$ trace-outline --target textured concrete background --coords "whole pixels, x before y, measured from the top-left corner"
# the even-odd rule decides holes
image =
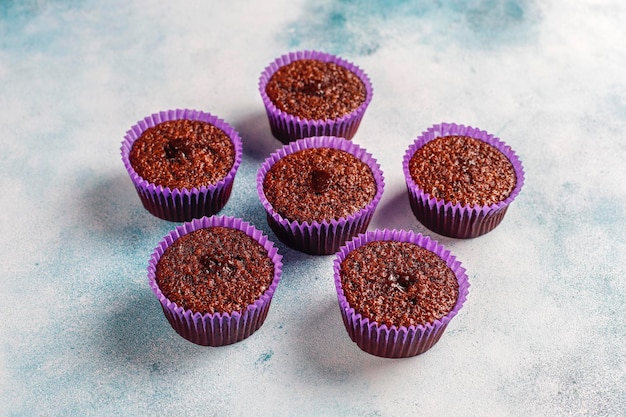
[[[324,1],[188,1],[0,0],[0,267],[0,300],[0,415],[87,415],[466,416],[626,416],[626,238],[624,170],[626,118],[626,5],[620,1],[578,1],[563,7],[556,0]],[[378,159],[386,176],[386,190],[370,228],[406,228],[434,236],[464,263],[472,284],[467,302],[434,349],[408,360],[385,360],[363,353],[350,341],[341,321],[332,280],[332,257],[314,257],[295,252],[278,243],[286,267],[265,325],[245,342],[222,348],[204,348],[185,341],[171,330],[148,286],[145,269],[154,245],[175,225],[153,217],[143,209],[122,164],[118,151],[125,131],[138,120],[156,111],[184,107],[204,110],[224,118],[242,134],[245,154],[230,202],[221,213],[245,218],[273,238],[256,194],[255,177],[259,164],[281,144],[271,136],[256,84],[262,69],[279,55],[302,48],[332,52],[358,64],[372,79],[375,96],[354,139]],[[492,132],[514,148],[525,165],[526,184],[501,225],[488,235],[466,242],[434,235],[419,224],[410,211],[401,170],[402,157],[410,142],[430,125],[446,121],[467,124]]]

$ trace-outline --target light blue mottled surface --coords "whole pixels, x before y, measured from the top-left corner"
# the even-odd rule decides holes
[[[623,1],[489,0],[391,1],[375,0],[182,2],[67,0],[0,0],[0,241],[1,247],[0,416],[102,415],[457,416],[626,416],[626,199],[624,158],[626,154],[626,6]],[[341,321],[332,280],[332,257],[309,257],[279,245],[286,266],[267,320],[260,330],[242,343],[222,348],[201,348],[172,332],[148,286],[145,270],[152,248],[175,225],[152,217],[142,208],[119,157],[120,141],[131,124],[153,112],[178,107],[197,108],[219,115],[233,125],[244,138],[244,157],[231,198],[223,213],[243,217],[272,236],[254,190],[257,167],[279,144],[270,133],[256,85],[262,69],[276,57],[291,50],[312,48],[333,52],[357,63],[374,81],[374,98],[354,140],[374,154],[385,173],[387,187],[371,227],[407,228],[430,234],[411,215],[402,177],[401,159],[412,138],[433,124],[445,121],[474,125],[498,135],[519,153],[527,173],[526,185],[497,230],[469,242],[435,236],[464,262],[472,285],[467,303],[434,349],[408,360],[385,360],[362,353],[349,339]]]

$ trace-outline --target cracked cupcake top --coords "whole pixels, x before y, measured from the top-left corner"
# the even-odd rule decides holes
[[[227,176],[235,161],[235,148],[232,141],[224,131],[207,122],[182,119],[163,122],[145,130],[133,144],[129,157],[130,162],[133,168],[142,178],[151,183],[171,188],[190,188],[212,185]]]
[[[275,106],[286,113],[305,119],[316,120],[336,119],[346,115],[357,109],[366,99],[366,87],[356,74],[338,64],[311,59],[301,59],[279,68],[271,77],[266,87],[266,93]]]
[[[340,268],[341,283],[347,301],[352,308],[364,317],[380,324],[400,326],[422,325],[440,319],[454,308],[459,294],[459,287],[457,278],[446,262],[434,253],[416,244],[405,242],[379,240],[370,242],[351,251],[342,262]]]
[[[506,199],[516,186],[516,176],[513,165],[505,155],[493,146],[483,141],[466,136],[443,136],[430,141],[416,151],[410,159],[409,168],[413,181],[423,190],[434,198],[463,205],[489,205],[498,203]]]
[[[271,285],[274,275],[274,265],[265,248],[255,240],[240,230],[217,226],[197,230],[182,236],[166,249],[156,265],[155,279],[160,290],[167,299],[188,310],[203,313],[212,313],[241,311],[262,295]]]
[[[375,197],[377,186],[372,172],[367,164],[348,152],[337,149],[321,147],[304,149],[288,155],[275,162],[266,174],[263,183],[263,189],[266,197],[276,212],[285,218],[293,221],[306,222],[338,219],[356,213],[367,205]]]

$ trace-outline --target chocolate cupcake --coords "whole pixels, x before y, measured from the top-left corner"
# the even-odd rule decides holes
[[[418,137],[405,153],[403,164],[403,169],[412,210],[419,221],[429,229],[439,234],[456,238],[473,238],[484,234],[494,229],[502,220],[510,203],[518,196],[524,181],[524,173],[521,162],[512,149],[498,138],[482,130],[461,125],[443,123],[430,128]]]
[[[268,157],[259,169],[257,177],[257,191],[267,214],[268,223],[278,238],[289,246],[306,253],[320,255],[335,253],[344,242],[365,231],[380,200],[384,187],[384,178],[379,166],[374,158],[362,148],[347,139],[335,137],[313,137],[298,140],[283,147]]]
[[[367,107],[371,100],[373,91],[369,78],[360,68],[341,58],[325,53],[314,51],[300,51],[281,56],[269,65],[260,76],[259,88],[267,113],[273,135],[285,144],[301,138],[316,136],[336,136],[351,139],[356,132]]]
[[[185,109],[167,111],[154,114],[137,123],[127,132],[121,147],[122,159],[144,207],[155,216],[166,220],[179,222],[216,214],[224,207],[230,196],[235,176],[242,159],[242,142],[237,132],[224,121],[206,112]]]
[[[234,217],[212,216],[194,220],[179,226],[162,239],[150,258],[148,269],[149,284],[160,302],[166,317],[174,330],[186,339],[194,343],[207,346],[222,346],[243,340],[260,328],[266,318],[274,292],[279,282],[282,269],[281,257],[271,241],[258,230],[248,223]]]
[[[430,349],[441,337],[450,321],[462,307],[467,297],[469,285],[465,270],[457,259],[435,241],[426,236],[408,231],[387,229],[371,231],[360,235],[342,246],[334,261],[334,276],[339,305],[346,330],[353,341],[363,350],[373,355],[390,358],[400,358],[418,355]]]

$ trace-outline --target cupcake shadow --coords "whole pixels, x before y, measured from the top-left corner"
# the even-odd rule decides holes
[[[180,337],[171,327],[162,312],[158,302],[149,290],[141,290],[130,297],[126,297],[103,321],[103,331],[101,335],[102,340],[98,344],[101,348],[100,353],[109,365],[120,372],[139,372],[143,371],[150,374],[167,369],[179,368],[183,358],[187,361],[193,356],[204,357],[210,356],[211,351],[204,347],[193,344]]]
[[[244,156],[256,162],[262,162],[274,151],[283,146],[281,142],[272,135],[267,116],[264,111],[259,111],[246,114],[234,120],[232,125],[238,132],[242,139]]]
[[[134,240],[139,236],[152,231],[160,233],[164,230],[174,227],[175,223],[168,222],[155,217],[145,210],[127,174],[121,173],[115,176],[94,178],[90,184],[86,185],[85,190],[80,197],[80,227],[85,228],[90,232],[98,236],[108,239],[121,239],[126,242],[131,236]]]
[[[390,196],[388,192],[383,197],[374,215],[369,228],[388,229],[409,229],[424,233],[427,229],[416,219],[411,210],[408,197],[406,190],[401,190]]]
[[[419,222],[413,213],[410,205],[409,198],[406,191],[402,190],[391,196],[387,195],[381,201],[374,215],[371,223],[369,229],[396,229],[409,230],[429,236],[446,246],[456,242],[458,245],[459,239],[457,239],[441,235],[429,229]]]
[[[319,314],[312,315],[302,323],[298,337],[298,342],[302,347],[297,351],[302,355],[301,362],[308,364],[308,371],[312,373],[314,378],[332,382],[348,382],[353,379],[359,378],[363,371],[387,365],[389,361],[363,352],[350,338],[344,327],[336,299],[329,299],[320,306]]]

